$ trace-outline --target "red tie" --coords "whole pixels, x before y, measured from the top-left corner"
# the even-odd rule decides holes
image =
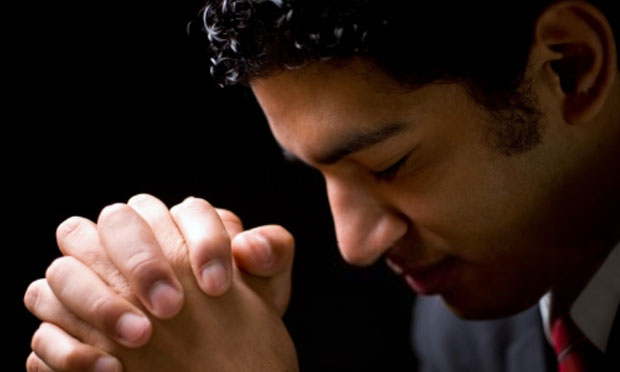
[[[568,316],[563,316],[555,319],[552,324],[551,330],[554,347],[558,362],[558,372],[597,372],[602,371],[603,361],[603,353],[591,343]]]

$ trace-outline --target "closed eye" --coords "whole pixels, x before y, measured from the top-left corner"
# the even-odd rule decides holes
[[[411,152],[402,158],[392,165],[386,169],[378,172],[373,172],[374,175],[378,182],[389,182],[394,180],[398,174],[400,170],[402,170],[404,166],[407,162],[411,153]]]

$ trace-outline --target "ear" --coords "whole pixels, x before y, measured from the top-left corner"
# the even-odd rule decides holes
[[[568,123],[577,124],[587,122],[596,116],[602,108],[609,94],[618,72],[616,47],[613,33],[608,21],[601,11],[585,1],[568,0],[557,2],[544,10],[537,21],[535,31],[535,38],[530,61],[537,72],[542,74],[545,81],[552,85],[553,96],[559,100],[564,118]]]

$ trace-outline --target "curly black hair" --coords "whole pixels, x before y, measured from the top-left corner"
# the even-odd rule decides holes
[[[501,121],[512,123],[493,129],[501,131],[497,145],[507,153],[519,153],[533,147],[540,140],[539,111],[528,89],[524,76],[536,20],[541,11],[556,0],[417,0],[209,0],[201,13],[201,25],[209,45],[212,77],[222,86],[244,83],[287,69],[294,69],[318,60],[343,61],[358,56],[369,60],[401,84],[414,88],[438,81],[462,83],[469,91],[474,100],[489,110]],[[614,0],[591,0],[605,12]]]

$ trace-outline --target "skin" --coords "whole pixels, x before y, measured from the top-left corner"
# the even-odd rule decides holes
[[[256,371],[295,371],[297,367],[295,350],[280,318],[288,299],[290,280],[281,280],[290,275],[294,242],[291,235],[279,226],[270,225],[244,231],[238,218],[229,212],[215,209],[203,199],[191,198],[169,210],[161,201],[149,195],[137,195],[126,204],[115,204],[104,209],[96,223],[75,217],[60,225],[59,244],[72,255],[60,258],[49,267],[45,279],[33,283],[26,294],[25,305],[44,322],[34,335],[32,343],[33,352],[26,363],[28,371],[74,371],[93,370],[97,363],[117,363],[111,371],[119,371],[120,366],[132,371],[202,371],[206,368],[228,371],[245,370],[250,363]],[[118,265],[118,250],[139,252],[134,257],[146,256],[146,252],[162,256],[185,291],[183,307],[173,319],[161,319],[149,313]],[[206,239],[214,247],[226,246],[236,259],[232,280],[226,293],[216,296],[208,295],[201,290],[190,265],[191,250],[203,247]],[[143,320],[139,326],[134,324],[136,339],[128,339],[119,333],[118,313],[123,311]],[[219,350],[207,354],[203,350]],[[137,270],[146,265],[137,263]],[[143,346],[136,350],[136,344]]]
[[[558,74],[549,63],[561,57],[549,47],[554,43],[579,44],[588,42],[580,33],[589,28],[577,10],[590,7],[580,3],[569,6],[563,3],[560,8],[550,11],[533,47],[528,75],[532,83],[531,89],[544,114],[542,142],[531,151],[508,157],[488,144],[491,126],[507,124],[494,122],[493,116],[476,104],[460,84],[434,84],[409,92],[362,59],[353,60],[346,68],[320,63],[298,70],[254,81],[252,88],[269,122],[272,132],[282,147],[322,172],[325,179],[341,252],[346,260],[355,265],[368,265],[385,256],[401,267],[422,278],[435,264],[449,261],[448,282],[421,290],[440,294],[454,311],[466,318],[490,318],[512,314],[533,304],[552,287],[574,295],[620,238],[618,234],[618,205],[619,143],[618,106],[611,103],[619,101],[615,52],[597,61],[592,71],[570,71],[579,74],[578,89],[599,92],[596,96],[581,99],[573,112],[565,110],[566,105],[575,103],[580,93],[561,91],[560,81],[575,77]],[[320,160],[360,133],[385,129],[393,123],[404,123],[405,129],[397,135],[348,155],[333,164],[326,164]],[[376,172],[388,168],[410,152],[407,162],[393,180],[382,182],[376,178]],[[562,25],[571,27],[567,34],[559,36],[553,28]],[[585,37],[598,36],[593,29]],[[602,47],[599,42],[591,50]]]
[[[542,145],[524,155],[507,157],[490,147],[486,139],[490,119],[471,99],[460,85],[433,85],[411,93],[393,93],[397,88],[389,84],[381,90],[372,89],[373,83],[364,78],[369,72],[362,62],[354,62],[346,70],[336,70],[320,64],[296,73],[283,74],[256,82],[252,87],[264,110],[274,134],[282,146],[322,172],[325,177],[341,253],[353,265],[369,265],[386,254],[401,267],[423,268],[448,258],[457,260],[453,282],[437,290],[461,316],[483,318],[507,315],[533,304],[552,286],[560,286],[565,279],[561,266],[568,264],[567,272],[580,272],[579,265],[598,265],[606,250],[592,256],[597,231],[583,231],[603,222],[607,215],[600,213],[609,194],[583,195],[595,192],[583,176],[588,173],[588,162],[574,155],[576,151],[589,151],[575,143],[567,143],[576,129],[560,120],[548,119]],[[344,138],[358,132],[368,122],[373,128],[396,122],[408,123],[404,133],[346,157],[333,165],[321,165],[314,160]],[[374,172],[388,167],[413,150],[400,174],[388,182],[377,181]],[[573,210],[573,200],[588,198],[587,204]],[[566,255],[579,258],[573,262],[567,262]],[[601,215],[601,220],[588,220],[594,215]]]
[[[529,151],[509,157],[493,146],[494,127],[511,124],[495,122],[495,116],[475,103],[461,84],[431,84],[413,91],[404,88],[363,59],[351,59],[348,64],[317,63],[251,81],[252,89],[265,113],[274,136],[284,149],[323,172],[342,256],[353,265],[366,266],[384,258],[421,293],[439,293],[455,312],[465,318],[491,318],[512,314],[533,304],[550,289],[556,308],[568,307],[620,238],[620,87],[615,42],[609,24],[600,12],[583,1],[560,1],[544,11],[537,23],[526,75],[532,97],[543,113],[541,142]],[[51,266],[46,280],[34,283],[26,296],[27,307],[45,323],[35,335],[28,370],[77,370],[107,355],[119,356],[123,364],[137,371],[172,366],[174,355],[184,355],[176,369],[189,371],[209,365],[228,370],[247,370],[251,357],[231,366],[218,359],[199,360],[203,354],[188,351],[209,347],[229,356],[237,346],[220,340],[242,339],[244,344],[264,351],[259,360],[274,358],[265,370],[295,369],[294,350],[277,317],[285,310],[288,299],[292,243],[284,230],[260,230],[260,245],[238,226],[232,231],[226,219],[203,200],[169,210],[153,197],[143,196],[117,208],[127,216],[137,212],[148,225],[148,229],[133,215],[121,233],[113,228],[108,209],[96,224],[80,220],[81,226],[96,231],[88,237],[74,234],[59,235],[59,245],[68,256]],[[141,333],[135,342],[123,343],[114,332],[119,316],[131,311],[149,319],[148,327],[185,341],[176,344],[156,336],[142,349],[130,350],[150,340],[150,333]],[[163,278],[182,292],[183,308],[166,295],[162,312],[149,305],[148,289]],[[123,259],[117,238],[135,239],[134,234],[142,238],[141,253],[152,266]],[[214,257],[223,262],[228,273],[222,286],[207,284],[200,270]],[[90,278],[92,292],[105,299],[101,310],[82,300],[85,289],[76,284]],[[200,337],[181,331],[198,326],[211,330]],[[397,173],[385,178],[380,173],[398,163],[403,165]],[[179,228],[158,221],[169,212]],[[393,133],[376,141],[359,141],[377,133]],[[209,234],[201,234],[202,228],[191,228],[192,221],[208,227]],[[251,337],[257,334],[272,334],[261,343]],[[267,268],[260,249],[270,252]],[[243,312],[249,303],[257,312]],[[221,327],[224,323],[247,327]],[[165,359],[157,350],[167,349]],[[271,355],[269,350],[285,350]]]

